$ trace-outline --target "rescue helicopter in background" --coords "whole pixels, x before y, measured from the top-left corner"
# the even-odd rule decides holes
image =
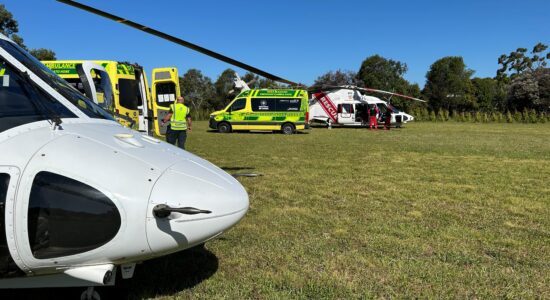
[[[426,102],[425,100],[387,91],[346,85],[347,86],[327,86],[315,91],[310,91],[311,98],[310,102],[309,121],[312,124],[320,124],[330,126],[356,127],[369,125],[366,118],[369,106],[376,105],[382,117],[387,110],[391,110],[391,125],[399,127],[403,124],[414,120],[413,116],[399,110],[387,102],[377,97],[366,95],[362,93],[379,93],[415,101]]]
[[[386,91],[368,88],[364,88],[348,85],[343,86],[325,86],[319,89],[309,91],[310,95],[308,121],[311,125],[320,124],[328,126],[347,126],[354,127],[367,126],[367,122],[366,118],[368,107],[375,104],[378,108],[382,117],[389,108],[391,111],[391,125],[399,127],[403,124],[414,120],[413,116],[404,112],[400,111],[389,103],[377,97],[366,95],[362,93],[379,93],[387,95],[399,97],[404,99],[422,102],[427,102],[418,98]],[[250,89],[251,82],[245,82],[236,72],[234,76],[233,88],[229,93],[235,95]]]
[[[107,109],[112,106],[112,91],[104,81],[103,101],[88,98],[5,36],[0,34],[0,266],[0,289],[52,287],[87,287],[80,299],[101,299],[94,286],[114,285],[117,269],[125,280],[133,276],[136,263],[162,256],[204,243],[218,236],[239,222],[247,212],[249,205],[248,193],[235,178],[204,159],[154,138],[122,126]],[[292,84],[292,82],[201,47],[96,9],[72,1],[58,0],[159,36],[270,79]]]

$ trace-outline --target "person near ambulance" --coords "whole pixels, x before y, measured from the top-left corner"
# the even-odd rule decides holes
[[[378,124],[377,120],[379,112],[380,112],[376,104],[371,104],[371,105],[368,110],[369,120],[370,121],[369,125],[369,129],[377,129]]]
[[[166,134],[166,141],[171,144],[176,144],[177,140],[177,146],[185,150],[185,144],[187,137],[187,130],[191,131],[192,120],[190,114],[190,109],[184,105],[184,97],[178,97],[174,103],[170,105],[170,109],[168,114],[164,117],[162,121],[162,126],[170,119],[170,124],[167,129]]]

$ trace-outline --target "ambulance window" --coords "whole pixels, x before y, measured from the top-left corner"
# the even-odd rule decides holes
[[[4,278],[21,277],[25,275],[18,267],[13,260],[9,251],[7,243],[7,239],[5,223],[5,205],[10,179],[10,175],[8,174],[0,173],[0,278]]]
[[[108,243],[117,233],[121,224],[120,215],[115,205],[109,198],[99,191],[83,183],[67,177],[48,172],[39,172],[35,178],[31,190],[28,213],[28,235],[32,253],[36,259],[46,259],[72,255],[89,251]]]
[[[253,111],[261,111],[259,112],[266,111],[276,111],[276,99],[257,98],[253,98],[251,102]]]
[[[155,90],[156,96],[155,94],[156,101],[159,106],[168,107],[175,101],[176,97],[176,85],[172,82],[162,82],[160,83],[156,83],[155,86]]]
[[[246,99],[237,99],[232,105],[230,109],[230,111],[236,111],[244,109],[246,106]]]
[[[299,111],[300,109],[301,100],[299,99],[293,98],[295,99],[276,99],[276,111],[286,112],[287,111]]]
[[[137,110],[139,105],[142,103],[141,96],[139,89],[139,81],[132,79],[119,79],[119,101],[120,105],[127,109],[132,110]]]
[[[37,121],[53,119],[54,117],[67,118],[75,118],[76,116],[63,105],[40,89],[36,84],[29,79],[26,79],[23,74],[7,63],[4,59],[0,58],[0,132],[25,124]]]

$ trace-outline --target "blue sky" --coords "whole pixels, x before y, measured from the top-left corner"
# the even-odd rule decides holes
[[[424,86],[426,73],[433,62],[445,56],[463,56],[468,67],[476,71],[474,76],[493,77],[498,67],[498,57],[519,47],[532,48],[538,41],[550,45],[550,0],[467,0],[455,1],[419,0],[355,1],[349,0],[331,1],[325,0],[235,1],[105,0],[79,0],[84,3],[179,37],[290,80],[310,84],[319,76],[328,71],[337,69],[357,71],[365,57],[376,54],[406,63],[410,69],[404,78]],[[153,67],[176,66],[182,74],[190,68],[197,68],[214,80],[222,71],[231,66],[193,51],[133,29],[51,0],[8,0],[3,2],[19,22],[20,33],[30,48],[44,47],[54,49],[59,59],[104,59],[137,62],[150,71]]]

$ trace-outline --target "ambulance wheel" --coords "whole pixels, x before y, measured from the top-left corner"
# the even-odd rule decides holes
[[[218,131],[221,133],[227,133],[231,132],[231,125],[229,123],[225,122],[220,122],[222,123],[218,124]]]
[[[294,133],[295,132],[295,128],[293,124],[290,123],[286,123],[282,125],[281,129],[284,134],[289,135]]]

